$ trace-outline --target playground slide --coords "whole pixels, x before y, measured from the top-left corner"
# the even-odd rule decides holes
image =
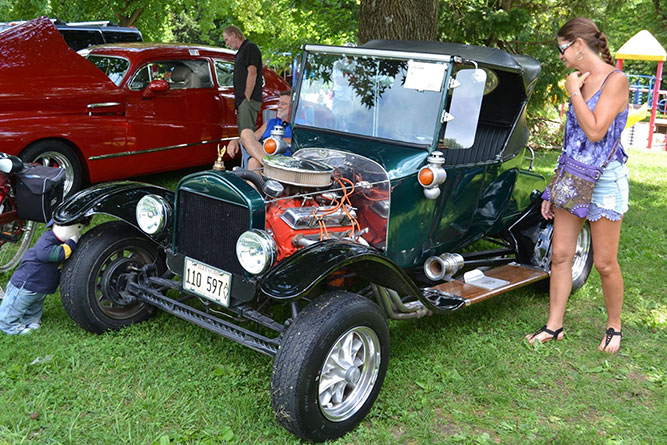
[[[638,122],[642,120],[647,116],[648,109],[648,105],[649,104],[645,103],[640,106],[631,103],[629,111],[628,117],[625,128],[630,128]]]

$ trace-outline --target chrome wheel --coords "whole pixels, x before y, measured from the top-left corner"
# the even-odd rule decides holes
[[[575,292],[585,284],[592,269],[593,263],[593,250],[591,233],[589,223],[585,222],[577,239],[575,251],[572,266],[572,282],[571,293]],[[546,270],[550,269],[551,263],[553,228],[553,224],[548,222],[539,233],[534,249],[531,263]],[[549,290],[549,280],[544,280],[540,284],[545,290]]]
[[[294,434],[308,441],[320,442],[337,438],[347,433],[359,424],[370,410],[378,395],[387,371],[390,354],[390,341],[387,321],[381,308],[368,298],[343,291],[334,291],[320,296],[309,302],[297,315],[284,334],[274,361],[271,383],[271,397],[273,409],[278,422]]]
[[[62,153],[55,151],[45,151],[36,157],[33,162],[52,167],[57,167],[65,170],[66,174],[66,177],[64,185],[64,196],[68,196],[74,182],[74,167],[68,158]]]
[[[374,386],[379,372],[381,361],[380,344],[377,336],[374,331],[367,327],[354,327],[339,337],[329,352],[322,368],[318,389],[320,409],[325,417],[331,421],[338,422],[345,420],[357,412],[367,399]]]
[[[574,283],[585,273],[587,274],[590,270],[589,264],[591,253],[591,238],[590,227],[587,222],[583,227],[577,239],[576,248],[572,266],[572,279]]]

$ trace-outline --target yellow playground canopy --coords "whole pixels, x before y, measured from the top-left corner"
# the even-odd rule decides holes
[[[663,61],[667,60],[667,53],[665,50],[650,32],[646,30],[642,30],[629,39],[616,53],[615,59],[634,60]]]
[[[662,46],[648,30],[642,30],[636,34],[617,50],[615,57],[617,61],[617,66],[620,70],[623,65],[623,60],[635,60],[656,61],[658,65],[656,74],[655,85],[653,89],[653,94],[649,127],[648,148],[651,148],[654,129],[656,121],[656,115],[664,60],[667,60],[667,53]]]

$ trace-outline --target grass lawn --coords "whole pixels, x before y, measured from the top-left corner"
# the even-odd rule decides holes
[[[549,296],[532,286],[445,316],[436,316],[414,321],[390,322],[392,356],[384,386],[375,405],[361,425],[337,443],[656,443],[667,443],[666,342],[667,312],[665,274],[667,255],[667,152],[631,151],[630,155],[631,205],[623,225],[619,256],[625,279],[624,336],[620,353],[610,356],[596,351],[605,329],[605,312],[599,277],[594,270],[586,286],[571,298],[566,316],[564,341],[531,347],[521,340],[523,335],[540,327],[546,320]],[[46,299],[42,329],[25,337],[0,335],[0,444],[34,443],[97,444],[135,443],[299,443],[274,420],[270,404],[271,359],[162,312],[145,323],[100,336],[87,333],[68,318],[57,294]],[[558,154],[539,152],[537,170],[548,175]],[[173,186],[181,172],[146,179]],[[0,277],[3,286],[9,276]]]

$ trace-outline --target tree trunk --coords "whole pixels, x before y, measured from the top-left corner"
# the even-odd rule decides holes
[[[433,41],[437,40],[438,6],[438,0],[361,0],[359,16],[359,27],[358,38],[360,45],[373,39],[412,40],[422,40]]]
[[[134,0],[124,0],[124,2],[121,10],[115,13],[116,18],[119,26],[129,27],[130,26],[136,26],[136,23],[140,17],[144,10],[144,6],[140,6],[142,2]]]

